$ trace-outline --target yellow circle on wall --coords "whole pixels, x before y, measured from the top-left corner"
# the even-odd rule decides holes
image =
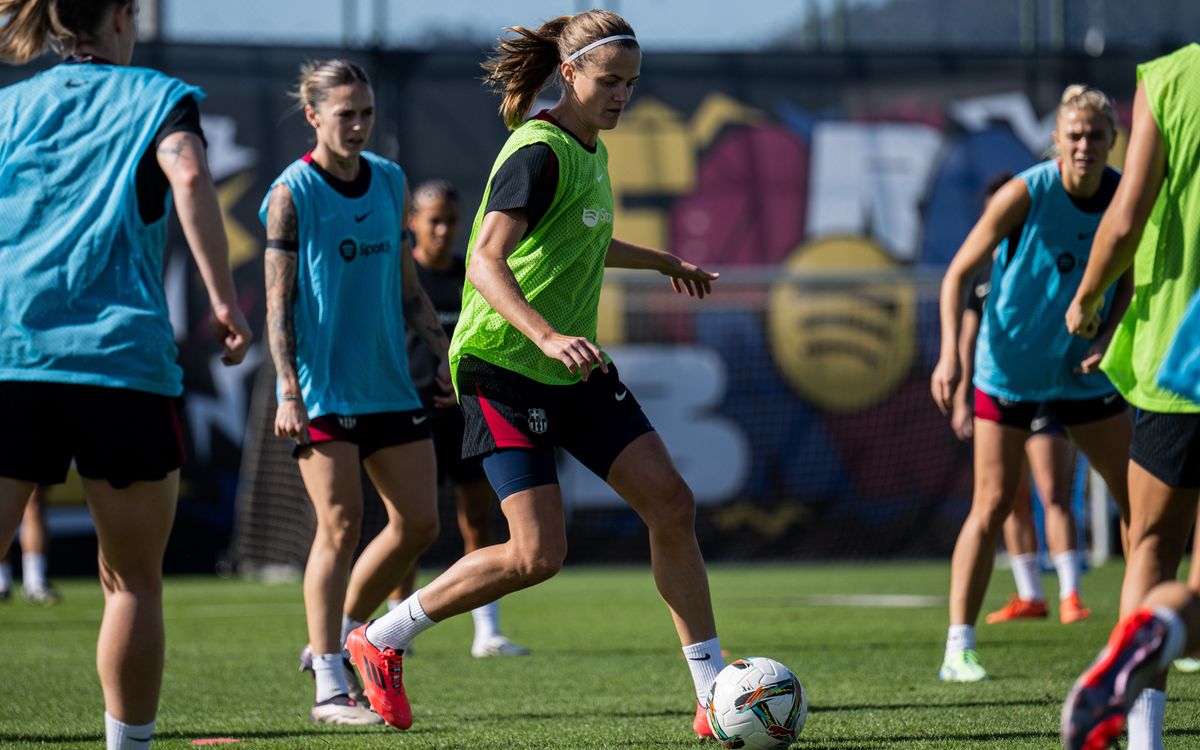
[[[786,380],[800,395],[822,408],[837,412],[860,411],[884,399],[907,377],[914,358],[917,290],[912,282],[903,280],[855,279],[855,271],[885,271],[898,265],[880,245],[863,236],[839,236],[826,238],[800,246],[786,261],[787,275],[773,285],[768,302],[768,330],[773,356]]]

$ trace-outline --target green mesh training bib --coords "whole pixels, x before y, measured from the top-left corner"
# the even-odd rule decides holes
[[[1162,136],[1168,168],[1157,199],[1142,236],[1134,260],[1134,296],[1112,340],[1101,367],[1128,401],[1139,408],[1161,413],[1200,413],[1200,405],[1157,386],[1159,369],[1192,295],[1200,288],[1200,86],[1200,45],[1191,44],[1173,53],[1139,66],[1137,73]]]
[[[607,149],[599,140],[595,154],[587,151],[578,141],[555,125],[541,120],[528,120],[512,133],[495,161],[468,241],[468,266],[490,195],[492,179],[507,159],[519,149],[539,142],[551,146],[558,160],[558,188],[546,214],[508,257],[508,263],[527,301],[560,334],[584,337],[595,343],[599,300],[605,260],[612,236],[614,206],[607,168]],[[469,280],[463,287],[462,311],[451,342],[451,366],[456,385],[458,362],[466,354],[546,384],[569,385],[581,380],[560,362],[545,356],[537,346],[491,307]]]

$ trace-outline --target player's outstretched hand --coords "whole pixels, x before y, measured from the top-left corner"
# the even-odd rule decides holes
[[[230,366],[238,364],[242,361],[253,338],[248,324],[240,309],[235,305],[218,305],[213,308],[214,334],[218,344],[223,350],[221,361],[225,365]]]
[[[671,266],[664,270],[664,274],[670,277],[673,289],[678,293],[686,293],[690,296],[702,298],[711,293],[711,283],[719,278],[719,273],[709,272],[691,263],[675,257]]]
[[[580,374],[582,380],[586,381],[592,369],[599,368],[602,372],[607,373],[607,366],[602,350],[586,338],[552,333],[544,341],[539,343],[539,347],[545,355],[563,363],[570,372]]]

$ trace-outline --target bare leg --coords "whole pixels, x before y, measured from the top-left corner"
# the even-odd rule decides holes
[[[368,473],[381,497],[388,517],[387,525],[368,543],[351,571],[344,610],[353,620],[366,621],[399,581],[413,571],[418,557],[437,538],[438,520],[436,501],[436,465],[432,441],[427,439],[377,450],[363,461]]]
[[[971,509],[958,536],[952,559],[949,609],[951,625],[975,625],[992,572],[996,544],[1004,522],[1011,509],[1013,496],[1025,465],[1024,444],[1028,436],[1026,431],[975,418],[974,428],[975,454],[975,483]]]
[[[47,534],[45,520],[45,503],[43,490],[39,487],[35,487],[26,505],[20,529],[20,546],[23,554],[45,554],[47,547]]]
[[[1012,508],[1003,525],[1003,536],[1007,552],[1011,556],[1036,553],[1037,549],[1036,527],[1032,512],[1032,499],[1027,472],[1023,466],[1013,496]]]
[[[163,671],[165,640],[162,606],[162,562],[175,514],[178,491],[178,471],[173,471],[165,480],[136,482],[126,489],[115,489],[105,480],[84,479],[84,489],[96,528],[99,545],[99,568],[105,603],[99,634],[96,658],[107,713],[127,724],[139,725],[151,722],[156,716]]]
[[[1195,592],[1200,593],[1200,511],[1198,511],[1198,520],[1195,526],[1189,572],[1187,580],[1187,584],[1190,589]]]
[[[1132,437],[1132,423],[1129,413],[1121,413],[1099,421],[1067,427],[1067,432],[1071,439],[1087,457],[1091,465],[1103,478],[1120,511],[1123,549],[1129,551],[1128,532],[1130,517],[1129,462],[1129,448]]]
[[[437,622],[496,600],[505,595],[549,579],[560,570],[566,554],[565,522],[559,485],[548,484],[513,493],[502,501],[501,508],[508,522],[510,537],[507,542],[484,547],[462,557],[443,573],[421,589],[420,601],[422,608],[431,619]]]
[[[1069,440],[1051,435],[1035,435],[1026,443],[1026,452],[1033,477],[1044,512],[1047,547],[1052,555],[1075,550],[1077,546],[1075,525],[1071,507],[1072,478],[1074,465],[1074,452]]]
[[[1166,485],[1135,462],[1129,461],[1129,484],[1133,518],[1129,533],[1130,552],[1121,594],[1121,616],[1125,617],[1137,609],[1152,588],[1162,582],[1174,580],[1195,518],[1200,490],[1175,488]]]
[[[1153,609],[1159,607],[1165,607],[1173,610],[1181,616],[1187,629],[1187,644],[1184,650],[1185,654],[1200,654],[1200,598],[1191,587],[1172,581],[1158,585],[1149,592],[1139,608]]]
[[[348,442],[334,441],[315,445],[298,461],[301,474],[314,507],[317,527],[306,566],[303,586],[309,641],[314,654],[330,654],[341,652],[341,623],[352,558],[360,537],[363,512],[363,499],[357,446]]]
[[[695,534],[695,504],[693,494],[676,469],[658,432],[649,432],[638,437],[620,453],[610,469],[607,481],[639,515],[648,526],[652,570],[658,590],[671,612],[681,644],[687,645],[708,640],[717,636],[706,570]]]
[[[29,498],[36,487],[35,483],[22,480],[0,477],[0,543],[6,555],[11,545]]]

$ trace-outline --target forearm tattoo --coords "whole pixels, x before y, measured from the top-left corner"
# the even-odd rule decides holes
[[[296,352],[294,322],[294,297],[296,288],[298,253],[268,247],[265,254],[265,266],[264,270],[267,304],[267,324],[269,345],[278,377],[290,381],[296,379]],[[277,241],[293,245],[298,241],[296,211],[289,191],[281,187],[272,192],[268,209],[267,233],[268,241]]]

